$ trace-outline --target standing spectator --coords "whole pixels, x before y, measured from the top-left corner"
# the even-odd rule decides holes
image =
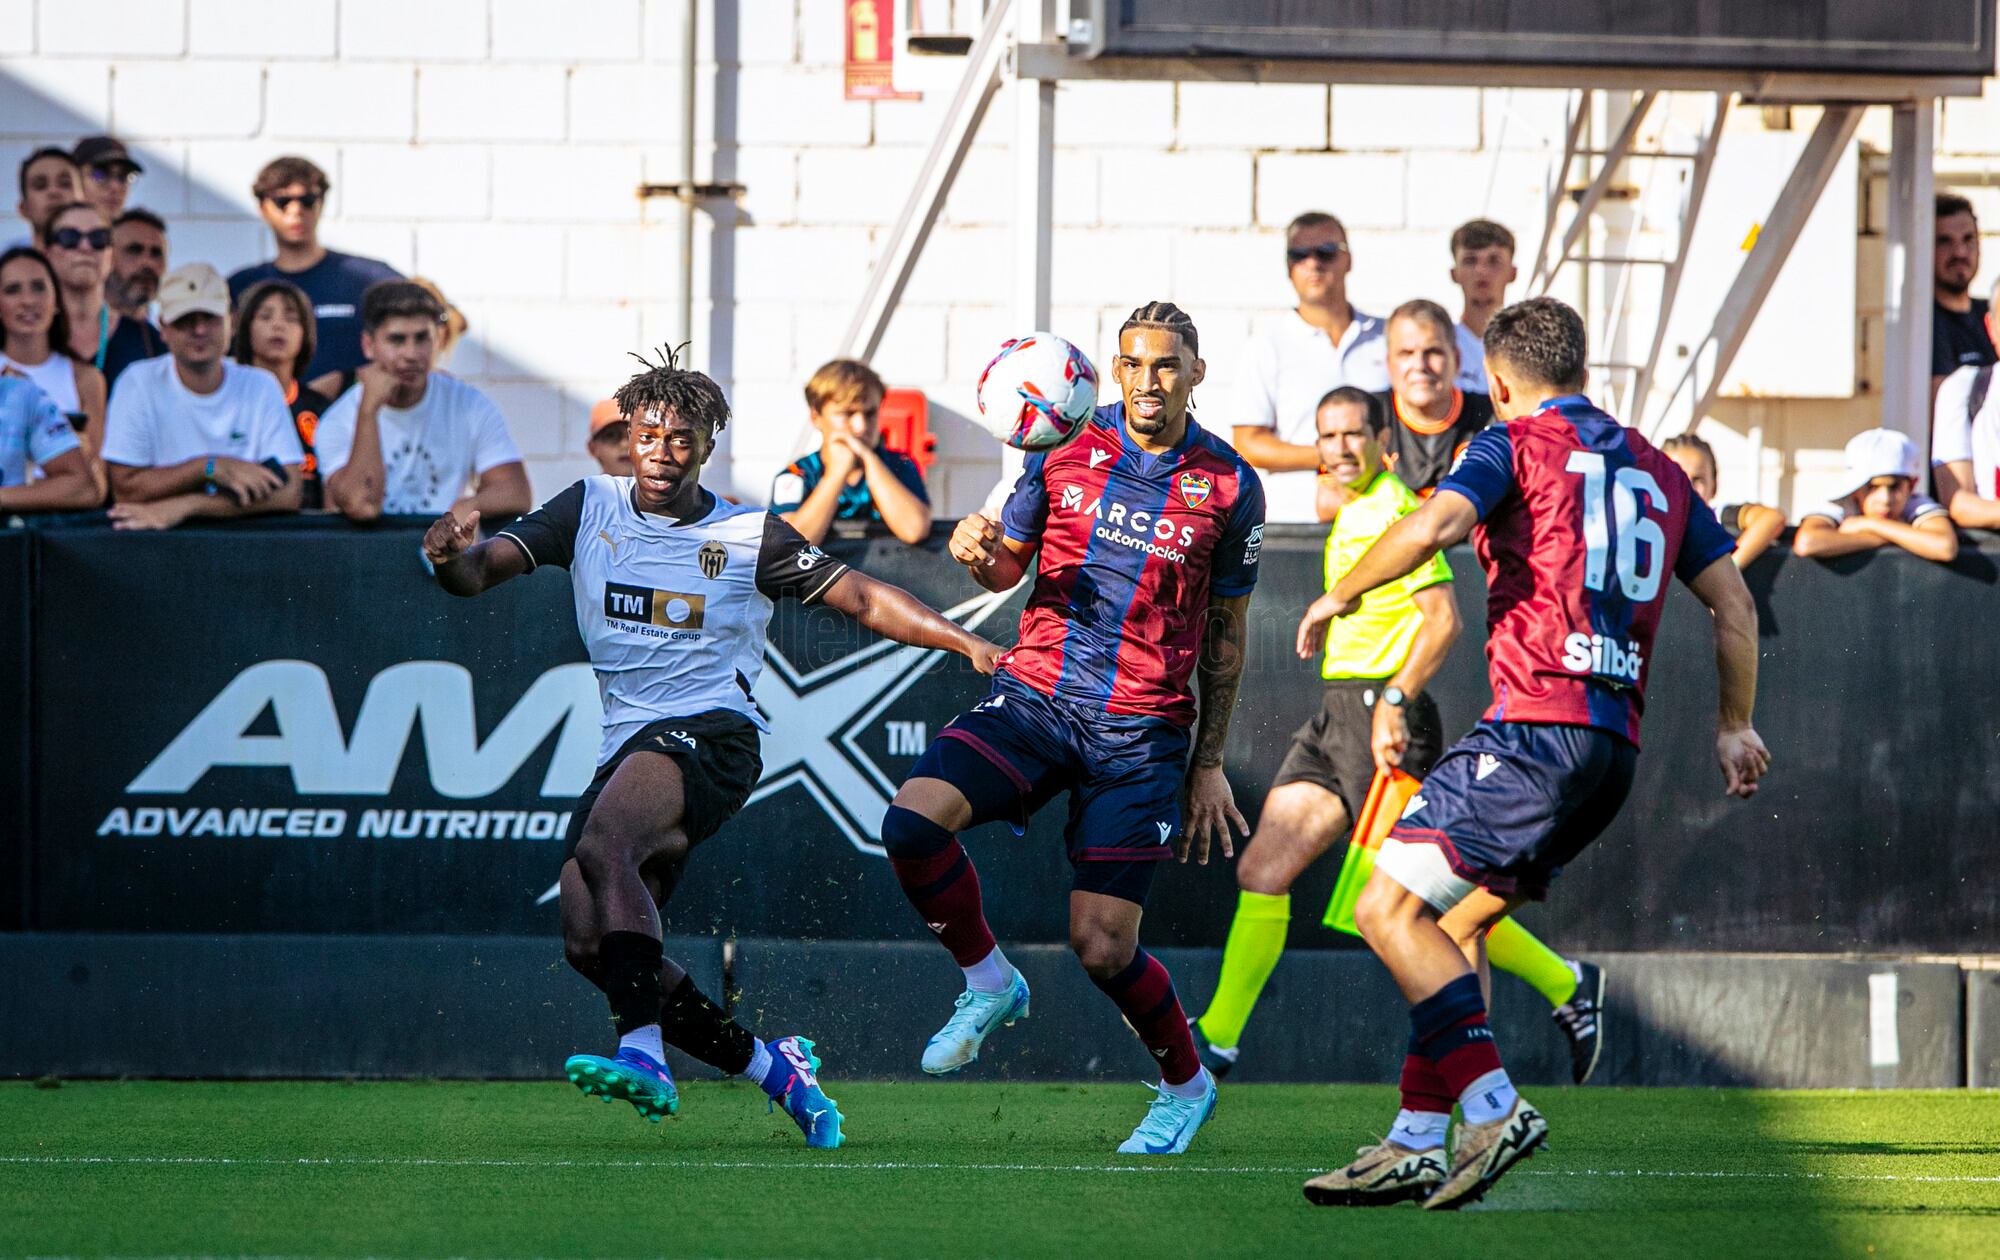
[[[1932,473],[1937,495],[1956,525],[1967,528],[2000,529],[2000,404],[1993,392],[1994,363],[1960,366],[1937,389],[1933,408]],[[1996,296],[2000,296],[2000,284],[1995,285]]]
[[[1269,522],[1310,522],[1316,520],[1316,407],[1327,392],[1346,384],[1374,392],[1388,388],[1382,320],[1353,309],[1344,288],[1353,261],[1343,224],[1332,214],[1314,211],[1298,215],[1286,228],[1286,267],[1299,302],[1289,317],[1254,336],[1249,346],[1233,422],[1234,445],[1247,461],[1263,473]]]
[[[20,165],[18,175],[20,197],[16,212],[29,227],[31,235],[17,239],[16,244],[36,244],[40,227],[57,208],[83,199],[83,189],[80,175],[68,152],[54,146],[34,150]]]
[[[1941,192],[1934,199],[1934,300],[1931,392],[1933,400],[1943,379],[1961,366],[1993,364],[1997,357],[1989,324],[1987,301],[1970,296],[1970,287],[1980,264],[1979,226],[1971,202],[1957,193]]]
[[[1804,514],[1795,537],[1794,550],[1799,556],[1826,559],[1893,544],[1926,559],[1949,564],[1957,555],[1959,540],[1948,513],[1937,501],[1915,491],[1919,460],[1918,448],[1906,435],[1880,427],[1857,435],[1846,446],[1846,482],[1853,490]]]
[[[323,378],[332,373],[352,374],[364,361],[358,312],[363,293],[375,282],[402,277],[384,262],[329,250],[318,241],[318,225],[331,184],[323,170],[305,158],[285,155],[262,168],[252,187],[263,218],[276,237],[276,259],[241,269],[228,278],[232,301],[239,301],[251,285],[267,279],[285,279],[297,285],[311,299],[318,335],[314,358],[304,377],[325,392],[331,392]]]
[[[111,229],[95,206],[78,200],[58,208],[44,223],[39,235],[41,247],[58,278],[69,329],[69,350],[100,371],[107,354],[112,314],[105,298],[105,287],[111,268]]]
[[[85,459],[95,462],[103,445],[106,411],[106,388],[100,372],[74,354],[62,292],[54,269],[46,257],[33,249],[17,247],[0,254],[0,369],[30,379],[82,435]]]
[[[449,510],[463,523],[476,511],[492,526],[530,509],[530,490],[521,456],[495,403],[474,387],[434,368],[437,334],[444,317],[443,307],[427,290],[409,281],[393,280],[371,285],[362,299],[362,344],[368,361],[358,374],[358,385],[331,405],[317,430],[317,451],[328,504],[354,520],[371,520],[383,514],[438,516]]]
[[[166,529],[192,517],[227,517],[298,510],[303,454],[277,382],[268,373],[227,361],[229,302],[225,280],[205,263],[184,265],[164,278],[160,290],[160,322],[170,353],[127,368],[108,418],[104,453],[116,501],[110,513],[118,529]]]
[[[1454,383],[1458,375],[1456,328],[1444,307],[1420,298],[1400,305],[1387,321],[1387,355],[1392,388],[1378,395],[1389,419],[1382,440],[1386,465],[1404,485],[1421,497],[1428,497],[1472,438],[1491,423],[1495,414],[1487,392],[1467,392]]]
[[[131,185],[145,168],[131,157],[122,142],[108,136],[91,136],[80,141],[72,153],[72,159],[81,176],[83,197],[98,207],[107,222],[115,222],[124,212]]]
[[[791,524],[811,543],[823,542],[834,519],[876,521],[886,525],[895,538],[912,545],[922,542],[930,532],[929,500],[920,468],[908,456],[881,446],[880,408],[887,389],[878,374],[858,360],[837,359],[820,366],[803,390],[812,422],[821,435],[821,448],[793,462],[773,480],[769,510]]]
[[[301,471],[301,508],[317,511],[324,506],[323,486],[316,459],[316,430],[331,401],[300,379],[314,352],[315,325],[309,300],[299,287],[279,279],[253,285],[236,307],[229,355],[235,363],[263,369],[276,377],[285,396],[304,456]]]
[[[165,222],[147,210],[135,208],[121,213],[111,227],[111,265],[104,287],[105,301],[116,315],[105,348],[103,371],[108,389],[114,386],[120,373],[132,363],[166,353],[159,329],[149,319],[151,305],[167,267],[168,249]]]
[[[629,447],[629,422],[622,413],[614,397],[600,401],[593,406],[589,421],[588,452],[598,464],[603,474],[618,477],[634,477],[634,466]]]
[[[103,488],[98,471],[83,451],[76,430],[50,399],[29,380],[12,376],[0,376],[0,518],[35,512],[90,509],[102,502]],[[29,480],[29,464],[40,468],[41,479]]]
[[[1483,338],[1488,319],[1504,305],[1507,287],[1517,279],[1514,236],[1506,227],[1490,220],[1474,219],[1454,230],[1450,244],[1453,265],[1450,274],[1463,296],[1462,312],[1455,329],[1459,361],[1457,386],[1464,391],[1485,394],[1488,389],[1484,369]]]
[[[1717,519],[1737,540],[1733,559],[1739,570],[1745,569],[1769,548],[1786,526],[1784,514],[1769,506],[1748,502],[1728,505],[1716,510]],[[1719,468],[1713,448],[1706,441],[1690,431],[1666,439],[1659,448],[1677,463],[1687,475],[1697,496],[1712,507],[1718,492]]]

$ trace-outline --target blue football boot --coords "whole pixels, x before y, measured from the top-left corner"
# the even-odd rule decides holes
[[[626,1101],[651,1122],[658,1123],[663,1117],[678,1112],[679,1100],[674,1080],[668,1067],[640,1050],[624,1047],[613,1058],[584,1054],[574,1055],[565,1062],[565,1073],[569,1080],[587,1096],[602,1098],[605,1102]]]
[[[809,1148],[830,1149],[839,1147],[844,1139],[841,1129],[843,1119],[836,1102],[824,1093],[816,1076],[822,1060],[814,1053],[814,1041],[798,1036],[789,1036],[766,1044],[774,1062],[773,1073],[765,1085],[772,1110],[781,1105],[801,1130]]]

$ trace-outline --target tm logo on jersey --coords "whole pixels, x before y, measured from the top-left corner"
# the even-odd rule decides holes
[[[705,596],[698,594],[685,594],[606,582],[603,609],[606,620],[621,623],[627,630],[676,641],[700,638],[705,616]]]
[[[1638,684],[1643,667],[1643,659],[1639,643],[1629,640],[1621,644],[1600,634],[1587,635],[1579,631],[1571,633],[1564,641],[1563,667],[1571,672]]]

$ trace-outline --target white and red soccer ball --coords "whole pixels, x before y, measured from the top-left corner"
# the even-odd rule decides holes
[[[1006,341],[982,373],[977,388],[978,406],[985,426],[1004,444],[1029,452],[1047,451],[1063,444],[1084,426],[1096,406],[1098,373],[1086,356],[1071,343],[1051,333],[1039,331]]]

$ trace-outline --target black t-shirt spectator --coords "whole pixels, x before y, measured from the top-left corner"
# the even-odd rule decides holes
[[[1988,300],[1973,298],[1968,312],[1953,312],[1934,301],[1932,364],[1932,376],[1947,376],[1961,366],[1993,364],[2000,358],[1987,331],[1985,323],[1989,308]]]
[[[106,381],[107,394],[125,368],[134,363],[163,354],[166,348],[159,329],[149,321],[117,316],[117,322],[106,341],[102,372]]]
[[[317,334],[315,353],[304,375],[311,380],[329,372],[353,372],[362,365],[360,305],[364,291],[376,281],[403,278],[384,262],[329,250],[320,261],[304,271],[289,273],[279,270],[274,262],[261,263],[231,274],[228,281],[232,304],[240,301],[244,292],[261,281],[279,278],[302,288],[313,305]]]
[[[1421,416],[1406,418],[1392,391],[1377,393],[1390,419],[1382,439],[1389,467],[1406,486],[1421,497],[1427,497],[1453,466],[1458,456],[1473,437],[1491,424],[1495,416],[1489,395],[1459,390],[1451,413],[1444,422],[1431,422]]]

